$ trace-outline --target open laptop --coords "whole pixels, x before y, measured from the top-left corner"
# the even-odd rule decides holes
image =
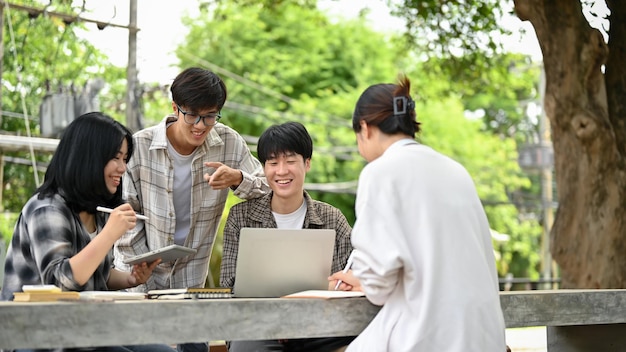
[[[236,267],[236,274],[233,292],[234,297],[278,297],[304,290],[324,290],[328,288],[328,277],[331,273],[331,268],[336,234],[334,229],[286,229],[264,228],[242,228],[240,232],[239,245]]]

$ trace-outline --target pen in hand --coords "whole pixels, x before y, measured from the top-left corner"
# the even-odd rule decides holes
[[[97,206],[96,209],[98,211],[106,213],[112,213],[113,211],[113,209],[108,208],[100,206]],[[140,214],[135,214],[137,219],[144,220],[148,220],[148,217]]]
[[[353,258],[353,252],[352,251],[348,259],[345,267],[342,272],[345,273],[346,273],[349,271],[352,264]],[[334,288],[335,292],[339,288],[342,282],[342,280],[338,280]]]

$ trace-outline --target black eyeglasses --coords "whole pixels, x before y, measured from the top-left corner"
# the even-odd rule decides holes
[[[196,113],[189,112],[182,110],[180,106],[176,104],[178,111],[183,114],[184,121],[188,124],[194,125],[198,123],[202,120],[203,124],[208,127],[216,125],[219,120],[220,120],[221,116],[220,112],[204,115],[200,115]]]

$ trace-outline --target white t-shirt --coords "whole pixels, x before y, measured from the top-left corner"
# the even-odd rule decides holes
[[[185,241],[190,229],[190,213],[192,177],[191,171],[192,161],[197,149],[189,155],[181,155],[176,151],[168,140],[168,151],[173,161],[174,170],[173,193],[173,200],[176,218],[174,240],[175,244],[184,245]]]
[[[303,226],[307,208],[305,199],[302,204],[296,211],[289,214],[281,214],[271,211],[275,219],[277,224],[277,228],[294,229],[301,229]]]

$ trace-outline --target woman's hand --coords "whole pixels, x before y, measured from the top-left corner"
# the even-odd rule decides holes
[[[337,290],[346,291],[362,291],[359,279],[354,276],[351,269],[347,272],[340,271],[333,274],[328,278],[329,282],[328,290],[335,290],[335,285],[336,287],[338,281],[341,280],[341,284],[337,288]]]
[[[115,236],[115,240],[119,238],[129,230],[133,229],[136,225],[137,219],[135,212],[130,204],[126,203],[117,207],[110,213],[107,221],[103,230],[103,233],[105,229],[111,232]]]
[[[149,278],[152,274],[153,271],[160,262],[161,264],[161,259],[158,259],[149,264],[145,262],[138,264],[133,265],[132,271],[128,277],[128,281],[129,287],[134,287],[138,285],[146,283]]]

